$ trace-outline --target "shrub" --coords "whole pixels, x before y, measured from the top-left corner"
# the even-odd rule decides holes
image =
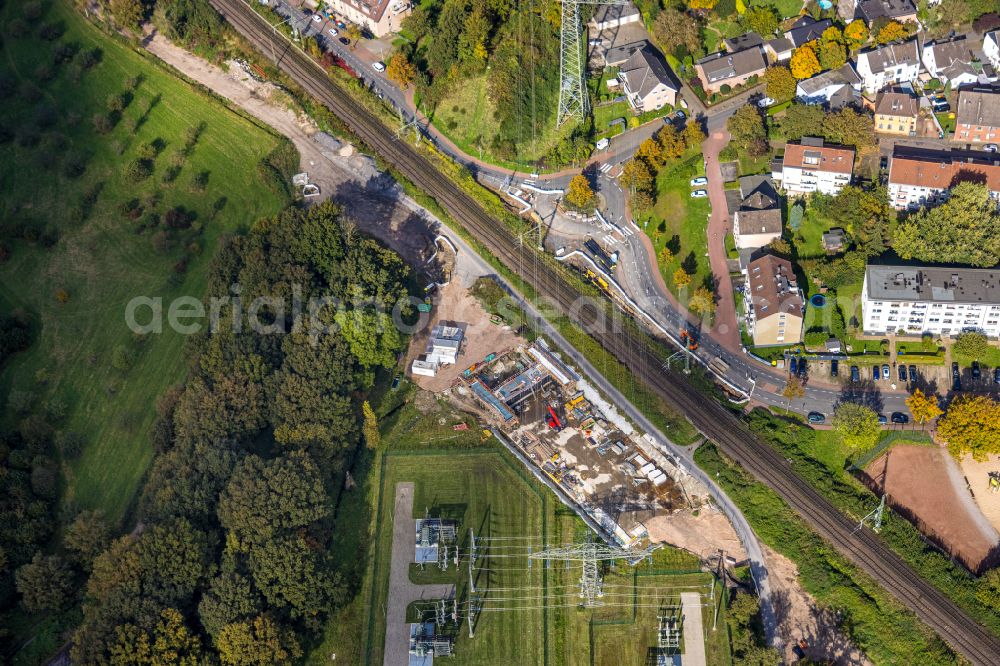
[[[43,25],[39,31],[39,37],[46,41],[54,41],[63,35],[65,31],[65,25],[61,22],[55,22],[53,23],[48,23]]]
[[[728,94],[732,91],[732,87],[728,84],[722,84],[720,87],[720,92],[723,94]]]
[[[56,300],[60,303],[63,304],[67,303],[70,299],[70,295],[68,291],[64,288],[60,288],[56,290],[55,295]]]
[[[98,134],[105,135],[111,132],[114,127],[114,123],[112,117],[106,113],[98,113],[94,115],[92,122],[95,130]]]
[[[152,175],[153,170],[152,161],[144,159],[135,159],[130,161],[126,168],[126,176],[130,182],[137,183],[146,180]]]

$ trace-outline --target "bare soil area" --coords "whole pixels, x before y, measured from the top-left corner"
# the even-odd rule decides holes
[[[653,543],[667,543],[695,553],[704,560],[724,550],[725,555],[733,558],[739,562],[746,559],[746,553],[729,520],[714,506],[706,505],[699,508],[697,516],[689,509],[670,514],[664,514],[653,517],[643,522]]]
[[[805,640],[808,645],[805,651],[807,657],[815,663],[826,663],[840,665],[867,665],[872,663],[846,637],[839,629],[840,621],[833,613],[818,607],[816,600],[802,589],[798,581],[797,567],[790,559],[763,545],[771,589],[771,598],[778,622],[778,635],[783,643],[779,649],[784,657],[784,663],[795,663],[797,658],[792,650],[799,640]]]
[[[976,461],[969,455],[964,456],[960,463],[960,467],[965,478],[968,483],[976,503],[984,516],[996,530],[1000,531],[1000,492],[995,493],[990,491],[989,484],[989,472],[1000,472],[1000,455],[989,455],[986,461]]]
[[[961,471],[945,449],[934,447],[898,446],[871,463],[866,471],[874,478],[881,481],[890,503],[914,515],[920,530],[933,538],[969,569],[976,571],[1000,541],[1000,535],[976,504],[967,488]]]
[[[512,331],[509,326],[491,324],[489,314],[458,280],[453,280],[438,291],[434,298],[434,308],[427,326],[412,338],[405,362],[408,377],[421,388],[435,393],[449,388],[465,369],[492,353],[497,353],[526,344],[525,340]],[[410,365],[415,358],[426,351],[430,331],[439,321],[447,321],[465,325],[465,336],[456,365],[440,367],[435,377],[416,376],[409,372]]]

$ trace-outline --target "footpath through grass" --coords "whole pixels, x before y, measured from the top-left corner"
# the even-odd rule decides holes
[[[28,25],[37,32],[49,25],[58,37],[47,41],[32,33],[12,36],[11,23],[21,19],[21,3],[7,2],[0,12],[4,28],[2,74],[10,89],[3,94],[4,126],[17,129],[15,139],[0,146],[0,179],[4,187],[0,235],[11,257],[0,265],[0,308],[27,310],[40,332],[34,347],[10,361],[0,376],[0,396],[14,389],[32,394],[34,407],[60,413],[55,426],[82,434],[86,441],[81,457],[64,463],[66,501],[82,508],[102,508],[112,522],[123,519],[153,454],[149,436],[158,397],[185,374],[180,352],[185,338],[165,326],[162,334],[137,338],[125,324],[126,303],[136,296],[162,297],[164,321],[171,301],[182,294],[200,298],[205,290],[206,268],[220,237],[283,208],[288,198],[272,169],[258,167],[262,159],[281,145],[283,141],[90,25],[64,1],[43,3],[48,13]],[[126,166],[152,147],[151,174],[142,180],[129,179]],[[122,95],[124,105],[107,134],[97,132],[95,117],[108,116],[112,97]],[[20,417],[7,412],[4,424],[14,426]],[[50,65],[64,49],[71,60]],[[38,238],[48,235],[59,240],[50,247]],[[293,149],[285,150],[286,161],[298,162]],[[147,308],[138,315],[143,323],[150,317]],[[177,220],[170,217],[172,209],[183,213]],[[84,57],[95,61],[84,68]]]
[[[330,618],[320,644],[311,653],[306,663],[326,664],[333,652],[350,664],[382,664],[383,656],[395,489],[400,481],[415,482],[414,517],[429,513],[459,520],[459,549],[467,549],[470,526],[481,537],[531,537],[524,541],[496,541],[493,546],[495,556],[476,583],[495,607],[508,607],[508,612],[483,612],[472,640],[463,624],[456,638],[455,664],[595,664],[601,666],[646,663],[649,648],[655,644],[656,612],[651,600],[679,595],[681,591],[704,591],[707,605],[712,576],[700,572],[697,557],[669,547],[657,552],[651,563],[610,572],[606,580],[606,607],[593,611],[576,608],[579,569],[536,562],[528,569],[524,543],[536,548],[584,539],[588,531],[581,521],[493,438],[482,442],[473,420],[425,394],[419,396],[406,385],[388,393],[379,410],[383,434],[383,448],[367,454],[355,471],[359,486],[347,492],[338,510],[338,541],[331,556],[342,562],[344,576],[359,581],[358,592],[350,603]],[[467,596],[467,569],[465,563],[444,573],[433,567],[421,571],[411,564],[411,581],[455,584],[460,604]],[[731,664],[727,632],[719,631],[709,635],[709,665]],[[553,595],[549,604],[539,600],[501,601],[508,598]],[[469,423],[469,431],[453,431],[453,424]],[[711,627],[711,608],[705,607],[703,621]],[[503,592],[529,586],[538,592]]]

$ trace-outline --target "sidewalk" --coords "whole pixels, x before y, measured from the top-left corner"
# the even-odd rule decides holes
[[[712,133],[702,146],[706,164],[706,173],[708,180],[708,191],[712,209],[706,233],[708,242],[709,258],[716,286],[717,302],[712,336],[725,348],[734,353],[741,353],[741,344],[738,324],[736,319],[735,300],[729,273],[725,244],[725,237],[731,230],[730,218],[724,184],[719,163],[719,153],[728,144],[730,137],[726,130],[717,130]]]

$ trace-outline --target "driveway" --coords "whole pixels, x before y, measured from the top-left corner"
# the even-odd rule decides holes
[[[454,597],[455,591],[454,585],[415,585],[409,579],[409,568],[414,559],[416,537],[413,510],[414,484],[410,482],[401,482],[396,485],[393,519],[393,537],[386,617],[386,633],[383,666],[407,666],[409,659],[409,625],[406,621],[406,609],[410,603],[423,599],[429,600]]]
[[[712,210],[707,228],[709,259],[716,286],[717,300],[715,318],[711,334],[723,347],[738,354],[741,350],[739,329],[736,319],[735,303],[725,247],[725,235],[731,231],[730,214],[728,207],[726,193],[719,163],[719,153],[729,143],[730,135],[724,128],[713,131],[702,145],[708,181],[708,191]]]

